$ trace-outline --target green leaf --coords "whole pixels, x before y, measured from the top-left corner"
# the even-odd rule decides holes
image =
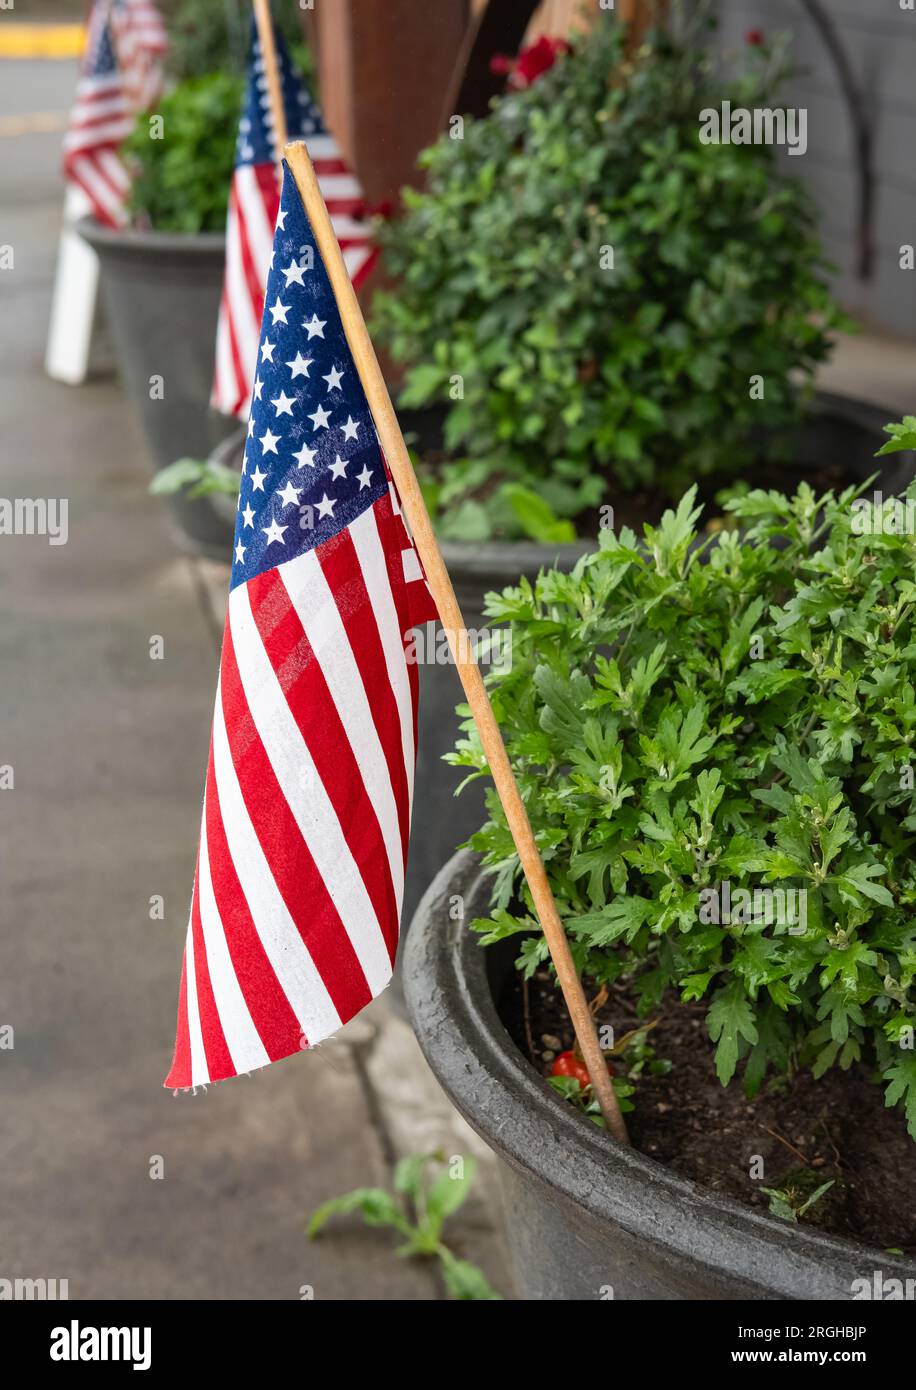
[[[558,518],[546,501],[530,488],[517,483],[504,485],[502,491],[518,521],[525,536],[536,541],[549,544],[574,542],[576,538],[576,530],[571,522]]]
[[[707,1025],[711,1039],[716,1042],[715,1063],[718,1079],[723,1086],[728,1084],[735,1072],[740,1052],[740,1039],[752,1044],[759,1040],[752,1007],[744,995],[740,982],[735,981],[715,995],[707,1016]]]
[[[888,1107],[902,1104],[906,1119],[908,1134],[916,1140],[916,1056],[911,1052],[900,1056],[884,1073],[884,1077],[888,1082],[885,1098]]]
[[[470,1192],[476,1170],[476,1161],[471,1157],[464,1157],[461,1176],[455,1175],[448,1169],[439,1176],[430,1191],[427,1200],[427,1211],[431,1217],[441,1223],[465,1202]]]
[[[444,1281],[451,1297],[463,1301],[501,1301],[502,1297],[490,1284],[483,1272],[476,1266],[468,1261],[455,1257],[451,1252],[444,1250],[441,1252],[441,1265]]]
[[[358,1188],[346,1194],[329,1200],[317,1208],[309,1221],[308,1234],[312,1240],[317,1236],[330,1217],[359,1212],[369,1226],[379,1226],[390,1225],[403,1233],[409,1226],[395,1199],[382,1188]]]

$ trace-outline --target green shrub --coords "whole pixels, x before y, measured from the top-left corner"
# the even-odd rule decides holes
[[[178,81],[219,71],[243,74],[247,60],[252,16],[251,0],[162,0],[161,7],[169,35],[168,70]],[[297,67],[302,68],[301,57],[306,51],[303,44],[302,11],[296,0],[275,0],[271,8],[276,26],[283,34],[288,46],[296,49]]]
[[[491,676],[493,700],[579,966],[599,983],[624,978],[644,1013],[673,997],[705,1002],[719,1079],[726,1085],[741,1067],[748,1092],[755,1093],[768,1073],[809,1066],[816,1075],[863,1059],[887,1086],[887,1103],[904,1105],[910,1133],[916,1138],[916,1054],[913,1050],[916,956],[916,808],[913,789],[916,737],[916,536],[891,529],[892,501],[878,513],[852,490],[818,499],[804,484],[793,499],[757,490],[727,504],[737,526],[698,542],[693,490],[640,543],[632,532],[602,533],[599,548],[567,574],[551,571],[488,599],[489,615],[512,623],[512,668]],[[490,788],[488,821],[472,841],[494,873],[492,916],[475,924],[489,942],[535,926],[501,807]],[[762,895],[729,923],[712,909],[727,881],[734,906],[744,893]],[[529,976],[548,956],[539,932],[522,940],[519,965]],[[484,774],[479,745],[469,729],[452,760]],[[792,919],[764,890],[805,890]],[[911,420],[888,450],[916,441],[916,420]]]
[[[381,232],[388,270],[400,280],[395,291],[375,297],[375,328],[407,371],[402,404],[447,403],[446,448],[464,456],[444,472],[443,532],[460,535],[511,529],[514,518],[497,480],[527,483],[559,516],[576,516],[599,503],[611,484],[625,488],[656,482],[675,495],[698,476],[739,472],[754,456],[751,429],[785,427],[797,419],[804,403],[790,383],[790,372],[803,382],[827,353],[830,299],[819,277],[821,254],[808,195],[799,183],[779,172],[767,146],[704,145],[699,142],[699,111],[727,99],[744,108],[770,104],[784,66],[777,52],[753,49],[746,75],[721,82],[699,47],[696,28],[684,40],[656,31],[630,64],[623,62],[621,28],[610,15],[529,89],[498,100],[488,118],[466,121],[462,139],[444,137],[420,157],[428,176],[424,192],[405,190],[406,214]],[[764,377],[765,399],[751,399],[750,377]],[[452,399],[455,376],[463,382],[463,399]]]
[[[152,139],[147,118],[141,118],[134,132],[124,143],[123,150],[135,173],[129,203],[134,219],[157,230],[190,233],[224,231],[243,91],[242,78],[223,73],[212,74],[184,80],[159,100],[156,114],[162,117],[164,138]]]

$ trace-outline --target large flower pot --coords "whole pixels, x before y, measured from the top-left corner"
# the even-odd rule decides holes
[[[216,327],[224,274],[225,238],[217,234],[188,235],[107,229],[90,218],[78,223],[78,230],[100,257],[104,303],[123,379],[141,417],[156,470],[162,469],[181,457],[205,458],[219,441],[238,425],[210,410],[209,401],[214,365]],[[220,558],[228,556],[231,531],[210,498],[190,499],[180,492],[166,499],[185,539]],[[153,378],[161,378],[161,392],[150,385]]]
[[[467,850],[450,859],[425,894],[409,932],[404,959],[405,988],[411,1021],[428,1062],[455,1106],[497,1155],[505,1207],[505,1227],[519,1296],[532,1300],[623,1299],[747,1299],[850,1300],[880,1270],[885,1279],[915,1277],[914,1263],[797,1225],[787,1225],[689,1181],[635,1150],[619,1145],[558,1097],[514,1046],[493,1003],[517,953],[517,941],[484,950],[466,924],[488,910],[490,881]]]

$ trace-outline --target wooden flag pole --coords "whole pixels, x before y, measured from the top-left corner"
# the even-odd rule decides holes
[[[273,120],[278,162],[280,158],[279,153],[287,143],[288,137],[285,110],[278,63],[274,29],[270,9],[270,0],[254,0],[254,8],[258,34],[263,61],[270,105]]]
[[[347,339],[354,357],[384,453],[390,467],[409,526],[432,592],[506,817],[598,1103],[611,1134],[622,1143],[630,1142],[595,1027],[528,818],[478,664],[471,650],[465,625],[400,428],[304,143],[296,142],[286,145],[285,155],[300,193],[333,288]]]

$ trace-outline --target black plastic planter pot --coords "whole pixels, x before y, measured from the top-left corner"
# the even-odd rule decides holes
[[[914,1277],[916,1267],[905,1260],[767,1217],[683,1178],[635,1150],[620,1146],[559,1098],[517,1050],[498,1017],[494,1001],[517,953],[517,942],[484,950],[465,924],[487,910],[490,886],[475,856],[463,851],[447,863],[424,896],[408,935],[404,963],[405,990],[411,1019],[425,1056],[449,1098],[498,1157],[509,1244],[519,1296],[532,1300],[643,1299],[746,1299],[851,1300],[881,1270],[885,1279]],[[455,920],[458,903],[464,920]]]
[[[205,458],[222,438],[238,425],[208,409],[214,364],[216,326],[224,272],[224,236],[216,234],[192,235],[110,230],[87,218],[77,228],[100,257],[104,302],[123,379],[140,415],[157,472],[181,457]],[[191,499],[180,493],[166,498],[185,540],[220,558],[229,557],[231,529],[210,498]],[[151,378],[162,377],[162,393],[151,392]]]

